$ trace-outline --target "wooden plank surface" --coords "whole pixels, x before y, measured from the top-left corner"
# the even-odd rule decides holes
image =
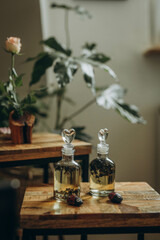
[[[49,185],[45,185],[38,187],[31,187],[27,188],[23,202],[20,215],[21,221],[21,227],[27,229],[52,229],[75,228],[85,228],[108,227],[143,227],[160,226],[160,195],[146,183],[142,182],[123,182],[119,183],[116,183],[116,191],[122,195],[124,200],[121,204],[114,204],[109,201],[107,197],[93,197],[88,194],[89,190],[89,183],[81,183],[81,197],[84,202],[80,207],[69,206],[66,202],[59,202],[53,199],[53,186]]]
[[[37,134],[33,134],[33,137],[32,144],[20,144],[16,145],[12,143],[9,139],[0,137],[0,162],[14,161],[21,160],[38,159],[55,157],[59,157],[62,155],[61,150],[61,149],[64,144],[64,143],[61,136],[57,134],[45,133],[35,133]],[[73,140],[73,144],[75,147],[75,155],[83,155],[90,154],[91,152],[91,145],[92,144],[77,140]]]

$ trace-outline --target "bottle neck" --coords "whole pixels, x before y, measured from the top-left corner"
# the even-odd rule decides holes
[[[62,159],[66,161],[73,161],[74,159],[74,154],[70,155],[68,155],[62,154]]]
[[[108,155],[108,153],[103,154],[99,153],[97,153],[98,158],[105,159]]]

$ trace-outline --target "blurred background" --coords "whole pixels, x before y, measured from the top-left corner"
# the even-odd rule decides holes
[[[144,54],[147,50],[160,44],[160,22],[157,16],[160,9],[158,1],[140,0],[113,0],[107,1],[93,0],[57,0],[58,3],[67,3],[71,5],[81,5],[90,11],[93,17],[92,19],[85,20],[71,12],[69,19],[71,40],[71,46],[74,51],[74,55],[78,55],[81,50],[81,46],[86,42],[96,42],[98,45],[98,50],[111,57],[109,65],[116,73],[122,85],[129,90],[125,100],[138,106],[142,115],[147,122],[147,125],[137,124],[132,124],[121,118],[119,114],[111,110],[108,111],[94,104],[81,114],[74,118],[73,125],[86,126],[86,131],[92,138],[91,142],[96,147],[97,141],[97,133],[99,129],[107,127],[109,130],[109,139],[110,149],[109,156],[116,164],[116,181],[146,181],[153,187],[160,191],[160,154],[158,153],[160,129],[160,96],[159,92],[160,86],[160,53],[150,54],[146,57]],[[4,42],[7,37],[14,36],[21,38],[23,55],[16,60],[16,66],[17,72],[25,73],[24,80],[24,85],[20,93],[22,96],[27,90],[28,83],[31,79],[31,75],[33,67],[33,62],[24,63],[27,58],[35,56],[43,50],[43,46],[39,44],[40,40],[48,38],[50,36],[56,36],[60,41],[65,43],[64,20],[64,15],[63,11],[50,9],[50,4],[56,1],[50,0],[42,1],[34,0],[16,0],[12,1],[6,0],[1,0],[0,17],[0,44],[1,48],[0,57],[0,75],[3,80],[7,79],[9,62],[9,56],[3,50]],[[68,94],[76,102],[75,109],[79,108],[92,98],[92,93],[86,86],[82,79],[82,75],[79,71],[74,80],[67,86]],[[49,116],[45,121],[46,126],[53,130],[55,119],[55,99],[52,100]],[[96,81],[101,85],[111,84],[113,80],[105,73],[98,70],[96,73]],[[43,84],[49,85],[55,78],[52,71],[48,71],[42,80]],[[63,116],[67,115],[73,112],[73,107],[64,102],[63,107]],[[46,131],[44,124],[39,124],[37,130],[42,131]],[[124,239],[136,239],[136,236],[120,236]],[[159,239],[157,235],[152,236],[148,235],[145,239]],[[94,147],[91,159],[95,156],[97,150]],[[108,239],[117,239],[117,236],[108,236]],[[71,239],[69,236],[65,239]],[[158,22],[159,24],[159,33],[158,30]],[[89,239],[93,239],[92,235]],[[97,236],[97,239],[102,238]]]

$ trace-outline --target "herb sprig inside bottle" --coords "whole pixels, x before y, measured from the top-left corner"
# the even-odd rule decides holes
[[[108,129],[104,128],[106,129],[101,129],[98,134],[98,139],[99,137],[100,142],[97,146],[97,158],[93,160],[90,164],[90,193],[95,196],[107,196],[109,193],[114,191],[115,183],[115,165],[113,161],[108,158],[108,155],[109,145],[105,143],[108,136]]]
[[[76,162],[74,160],[74,147],[71,143],[74,139],[76,134],[74,129],[69,129],[71,130],[64,129],[62,133],[62,138],[65,143],[62,149],[62,160],[55,164],[54,173],[54,197],[57,199],[61,200],[65,200],[71,195],[75,195],[79,197],[80,195],[80,190],[81,170],[80,165]]]

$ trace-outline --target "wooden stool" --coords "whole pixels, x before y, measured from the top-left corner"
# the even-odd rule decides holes
[[[37,133],[33,135],[32,144],[21,144],[16,145],[11,142],[11,140],[4,136],[0,138],[0,168],[13,167],[17,166],[38,165],[36,164],[43,166],[44,171],[43,178],[43,183],[48,183],[48,164],[56,162],[60,160],[62,155],[61,150],[64,143],[60,135],[56,134],[46,133]],[[74,140],[73,145],[74,143],[75,149],[75,160],[81,160],[82,170],[82,181],[88,181],[88,175],[89,155],[91,152],[91,144],[78,140]],[[21,195],[23,196],[24,188]]]
[[[122,182],[120,183],[116,183],[116,191],[122,195],[124,200],[121,204],[115,204],[110,202],[107,197],[96,198],[89,195],[89,183],[81,183],[81,197],[84,203],[79,207],[70,206],[65,202],[58,202],[53,199],[53,186],[49,185],[44,185],[37,187],[30,187],[26,189],[20,215],[20,225],[24,232],[24,240],[31,236],[33,240],[38,235],[82,235],[82,239],[86,239],[86,234],[115,234],[134,233],[138,234],[138,240],[144,240],[144,233],[160,233],[160,195],[146,183],[142,182]]]
[[[28,165],[43,165],[44,169],[44,182],[47,183],[48,181],[48,163],[52,162],[56,162],[60,160],[62,155],[61,150],[64,143],[60,135],[56,134],[46,133],[37,133],[33,135],[33,139],[31,144],[22,144],[14,145],[9,139],[4,137],[0,139],[0,168],[5,167],[25,166]],[[83,181],[88,181],[88,171],[89,155],[91,152],[91,144],[78,140],[74,140],[73,145],[74,143],[75,149],[75,160],[82,160],[82,177]]]

